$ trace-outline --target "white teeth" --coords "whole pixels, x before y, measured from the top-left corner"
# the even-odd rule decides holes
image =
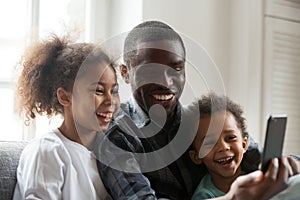
[[[157,100],[163,100],[163,101],[172,99],[174,95],[173,94],[169,94],[167,95],[153,95],[153,97]]]
[[[232,159],[234,157],[232,156],[230,157],[229,157],[222,159],[217,160],[218,163],[220,163],[228,161]]]
[[[105,118],[112,118],[113,114],[114,113],[96,113],[97,115]]]

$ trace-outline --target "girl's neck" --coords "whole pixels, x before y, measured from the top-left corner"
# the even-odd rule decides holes
[[[90,150],[92,149],[95,136],[96,136],[96,131],[89,131],[89,132],[81,130],[78,132],[77,128],[73,125],[69,123],[66,123],[65,119],[62,124],[59,128],[60,132],[67,138],[72,141],[80,144],[84,146]]]

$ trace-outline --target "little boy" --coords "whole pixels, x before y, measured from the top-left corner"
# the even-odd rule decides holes
[[[211,92],[209,95],[203,97],[197,102],[194,105],[199,107],[200,117],[199,126],[196,137],[193,143],[193,147],[189,153],[190,157],[195,164],[204,164],[209,172],[201,181],[194,194],[192,199],[198,199],[211,198],[221,196],[228,192],[233,181],[243,173],[240,165],[243,158],[243,154],[246,152],[248,144],[248,135],[246,132],[245,118],[242,117],[243,109],[225,96],[219,96]]]
[[[198,108],[200,113],[200,119],[197,134],[189,152],[190,157],[195,164],[204,164],[208,172],[208,174],[204,176],[193,195],[192,200],[213,198],[225,195],[229,190],[231,185],[237,177],[243,174],[241,166],[243,155],[246,151],[248,146],[248,135],[246,131],[246,127],[245,118],[242,116],[243,112],[241,106],[235,103],[226,96],[219,96],[214,93],[210,93],[194,103],[195,108]],[[273,197],[272,200],[283,199],[298,199],[300,195],[299,191],[300,187],[300,175],[297,175],[290,178],[288,182],[288,188],[282,192]]]

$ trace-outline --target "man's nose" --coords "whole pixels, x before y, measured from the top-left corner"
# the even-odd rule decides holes
[[[162,73],[161,74],[161,79],[160,77],[161,82],[160,84],[165,86],[167,87],[171,85],[173,85],[173,78],[171,74],[170,75],[170,70],[174,70],[171,68],[167,68],[169,69],[164,69]]]
[[[155,83],[162,85],[166,87],[168,87],[174,83],[173,78],[174,78],[172,74],[174,74],[174,69],[170,68],[172,67],[164,66],[160,66],[156,69],[158,70],[152,76]]]

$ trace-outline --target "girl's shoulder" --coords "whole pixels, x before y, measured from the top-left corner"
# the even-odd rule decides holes
[[[53,129],[48,132],[41,135],[35,138],[30,141],[29,141],[28,145],[33,145],[41,144],[44,148],[44,146],[47,147],[49,145],[54,146],[58,145],[58,146],[63,144],[63,143],[59,135],[60,135],[60,131],[57,129]]]
[[[22,153],[21,158],[22,160],[22,157],[32,156],[41,157],[46,157],[53,154],[62,155],[66,153],[65,146],[59,135],[59,131],[57,128],[46,133],[39,137],[33,139],[27,144]]]

